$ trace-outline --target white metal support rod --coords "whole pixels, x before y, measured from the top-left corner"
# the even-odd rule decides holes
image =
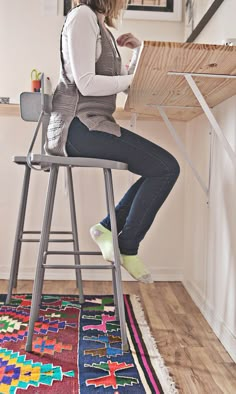
[[[131,129],[135,132],[136,131],[137,119],[137,113],[132,113],[130,121],[130,125]]]
[[[132,132],[136,133],[137,123],[138,115],[135,111],[134,113],[131,113],[130,124],[130,128]],[[135,176],[133,172],[128,171],[128,188],[133,184],[135,183]]]
[[[201,177],[198,173],[195,167],[187,153],[185,149],[184,145],[178,135],[173,125],[170,121],[164,110],[161,106],[157,106],[157,107],[162,118],[170,132],[177,144],[181,152],[191,168],[192,168],[194,174],[206,195],[208,196],[208,189],[205,184]]]
[[[168,75],[177,75],[187,76],[185,75],[195,76],[211,78],[215,78],[232,79],[236,79],[236,75],[226,74],[219,74],[205,73],[201,73],[189,72],[191,73],[185,72],[174,72],[170,71],[169,70]]]
[[[206,101],[195,82],[190,74],[184,74],[185,77],[187,81],[198,101],[202,108],[210,123],[217,135],[220,141],[224,147],[234,164],[236,167],[236,154],[231,147],[229,143],[223,133],[220,127],[213,114]]]
[[[209,168],[208,181],[209,199],[210,199],[211,182],[212,174],[213,156],[213,146],[215,134],[213,131],[213,129],[211,129],[211,132],[209,134],[210,138],[209,155]],[[209,205],[209,200],[208,203]]]

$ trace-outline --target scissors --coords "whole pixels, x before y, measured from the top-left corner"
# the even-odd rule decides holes
[[[40,73],[37,69],[32,69],[31,74],[31,80],[39,80],[41,75],[41,71]]]

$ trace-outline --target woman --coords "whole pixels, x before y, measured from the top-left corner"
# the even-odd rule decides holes
[[[61,77],[53,98],[53,110],[48,128],[46,150],[50,154],[97,158],[114,160],[127,163],[129,171],[142,176],[127,192],[116,208],[118,238],[122,264],[132,277],[145,283],[152,282],[151,274],[138,255],[139,244],[150,227],[157,212],[169,194],[179,174],[179,165],[173,156],[162,148],[143,138],[119,126],[111,115],[115,112],[116,94],[128,89],[132,81],[134,68],[141,42],[130,33],[121,35],[116,41],[106,26],[112,26],[124,7],[124,0],[81,0],[80,5],[72,10],[68,15],[62,31],[61,40]],[[112,236],[109,215],[99,223],[93,226],[90,231],[92,237],[101,250],[104,258],[109,261],[113,260]],[[122,66],[117,44],[133,49],[134,53],[128,71]]]

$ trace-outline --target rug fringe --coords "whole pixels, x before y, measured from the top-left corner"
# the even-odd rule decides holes
[[[142,332],[144,342],[147,347],[150,358],[155,371],[158,371],[157,375],[160,381],[162,387],[165,394],[178,394],[178,391],[175,385],[175,383],[171,376],[168,368],[165,364],[163,359],[159,352],[156,342],[151,332],[145,317],[141,302],[139,297],[135,295],[130,295],[130,299],[134,309],[135,315],[139,325],[139,327]]]

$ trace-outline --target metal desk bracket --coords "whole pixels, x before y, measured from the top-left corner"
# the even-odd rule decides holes
[[[168,72],[168,75],[175,75],[184,76],[187,82],[193,93],[197,99],[201,107],[209,121],[210,124],[215,133],[218,137],[221,143],[235,166],[236,168],[236,152],[232,148],[225,136],[213,113],[202,94],[193,78],[194,77],[220,78],[224,78],[235,79],[236,75],[217,74],[197,73],[175,72]],[[214,134],[210,133],[210,151],[209,164],[208,185],[206,186],[202,178],[199,174],[195,167],[186,150],[185,147],[177,133],[174,126],[168,117],[166,113],[164,108],[170,107],[174,108],[176,106],[160,105],[154,105],[158,110],[163,120],[174,139],[186,161],[187,161],[193,172],[196,178],[204,192],[209,199],[209,194],[211,178],[212,156],[212,138]],[[133,117],[131,121],[131,127],[136,124],[135,117]],[[187,110],[189,107],[182,107]],[[176,107],[181,108],[180,105]]]
[[[234,165],[236,166],[236,154],[230,145],[223,133],[213,113],[202,94],[192,76],[202,77],[223,78],[235,79],[236,76],[232,75],[228,75],[199,73],[189,73],[173,72],[169,72],[168,75],[183,75],[188,83],[203,110],[211,125],[213,129],[217,135],[221,143],[227,152]]]
[[[213,113],[202,94],[193,78],[195,76],[199,77],[224,78],[235,79],[236,77],[235,75],[196,73],[172,72],[168,72],[168,75],[180,75],[184,76],[191,89],[198,101],[210,123],[212,128],[215,132],[224,148],[228,154],[234,165],[236,166],[236,152],[232,148],[222,131]],[[206,186],[191,160],[186,150],[173,125],[165,112],[164,108],[169,106],[156,105],[157,108],[162,118],[165,123],[171,134],[175,140],[181,152],[188,163],[192,169],[195,176],[203,190],[209,198],[210,183],[211,181],[212,154],[212,139],[213,135],[210,132],[210,150],[209,167],[208,186]],[[187,110],[187,107],[184,108]]]
[[[138,115],[137,113],[133,113],[132,112],[130,121],[130,125],[131,131],[132,129],[135,133],[136,132],[136,128]]]
[[[208,188],[205,184],[195,167],[188,154],[183,143],[182,142],[175,129],[175,128],[169,119],[165,112],[163,107],[157,105],[157,108],[163,120],[174,139],[180,150],[186,161],[187,161],[191,168],[196,178],[207,196],[208,198]]]
[[[210,145],[210,158],[209,169],[208,186],[206,186],[203,180],[196,169],[186,150],[184,145],[181,140],[174,126],[169,119],[164,109],[170,107],[170,106],[153,105],[156,109],[157,108],[163,120],[175,141],[185,159],[191,168],[196,178],[207,197],[209,197],[210,180],[211,174],[211,142]],[[130,126],[133,131],[135,131],[136,127],[137,117],[138,113],[132,113],[132,116],[130,122]],[[174,107],[171,106],[173,109]],[[179,105],[178,108],[180,108]],[[212,143],[212,138],[211,141]]]

